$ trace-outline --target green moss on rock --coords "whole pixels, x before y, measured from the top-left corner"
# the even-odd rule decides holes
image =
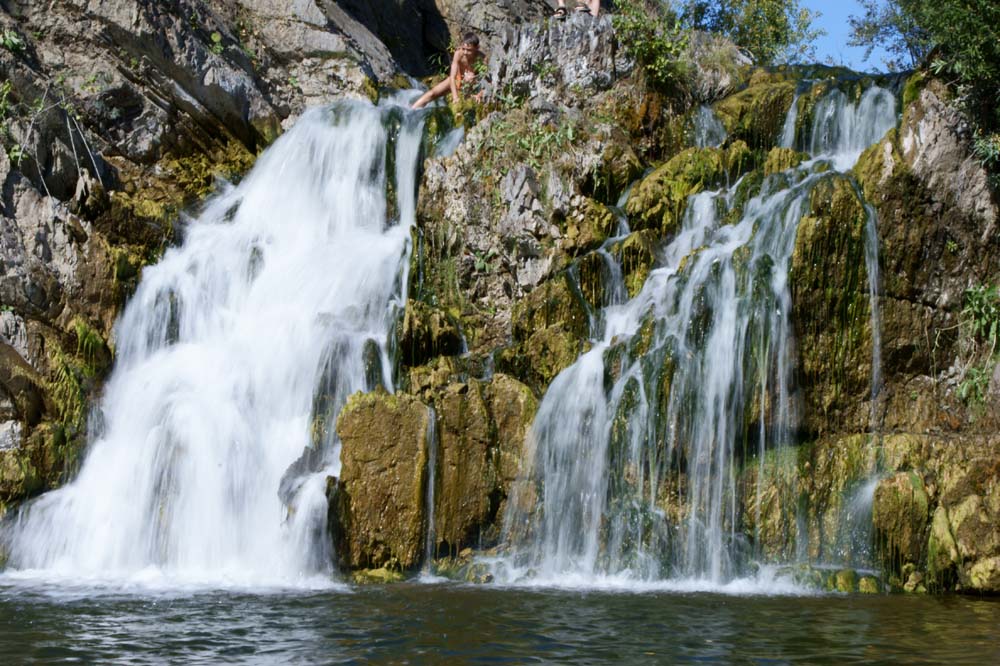
[[[777,80],[773,77],[762,78],[755,75],[747,89],[724,99],[715,106],[715,112],[726,128],[731,138],[745,141],[752,148],[770,148],[780,133],[787,113],[795,93],[796,83],[790,80]]]
[[[331,529],[341,567],[352,570],[390,568],[410,571],[420,563],[426,530],[424,505],[430,409],[414,397],[403,394],[388,394],[380,392],[351,395],[338,418],[336,427],[342,443],[341,476],[331,495]]]

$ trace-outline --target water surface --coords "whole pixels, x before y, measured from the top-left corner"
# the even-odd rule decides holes
[[[926,664],[984,664],[1000,662],[1000,601],[957,597],[856,596],[738,596],[707,593],[582,591],[415,584],[313,591],[238,592],[126,592],[0,582],[0,663],[152,663],[433,664],[616,663],[639,664],[690,663],[814,664],[891,663]]]

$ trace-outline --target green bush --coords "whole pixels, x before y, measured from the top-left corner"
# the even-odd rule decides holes
[[[617,0],[613,23],[618,41],[640,64],[653,85],[665,89],[675,89],[684,86],[687,68],[683,58],[688,44],[688,33],[682,27],[676,14],[662,3],[648,3],[641,0]]]

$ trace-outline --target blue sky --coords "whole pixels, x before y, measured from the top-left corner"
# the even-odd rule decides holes
[[[817,60],[824,63],[830,57],[835,65],[842,65],[860,71],[885,70],[883,62],[884,53],[881,49],[874,51],[867,61],[863,60],[864,48],[846,46],[850,36],[850,27],[848,21],[850,15],[860,15],[862,11],[856,0],[836,0],[832,1],[812,0],[801,0],[801,6],[822,13],[821,17],[813,25],[823,29],[828,33],[816,41]]]

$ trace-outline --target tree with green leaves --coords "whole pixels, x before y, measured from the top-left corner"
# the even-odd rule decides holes
[[[853,15],[849,17],[852,35],[847,45],[865,47],[865,59],[869,58],[875,47],[880,46],[891,55],[884,63],[892,71],[910,69],[916,66],[926,58],[932,45],[927,31],[918,25],[906,1],[888,0],[859,0],[863,13],[859,16]]]
[[[813,43],[824,32],[813,27],[813,23],[819,14],[802,7],[799,0],[685,0],[680,3],[681,20],[691,28],[725,34],[738,45],[750,52],[758,64],[795,63],[814,57],[815,51]]]

